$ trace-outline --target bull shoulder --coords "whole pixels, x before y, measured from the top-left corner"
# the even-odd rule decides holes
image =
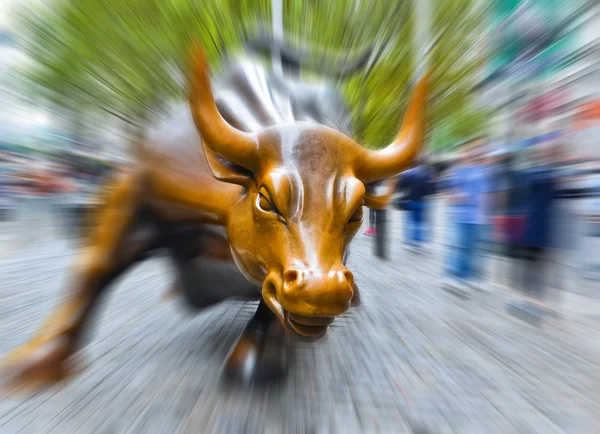
[[[166,218],[173,219],[197,220],[201,223],[209,223],[223,224],[226,219],[227,211],[240,194],[240,187],[222,182],[214,178],[206,160],[201,142],[201,138],[193,122],[189,109],[185,107],[175,112],[172,117],[152,131],[144,145],[140,164],[145,167],[152,203]]]

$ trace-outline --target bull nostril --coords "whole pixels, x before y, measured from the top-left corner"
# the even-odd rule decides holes
[[[346,280],[351,287],[353,284],[353,274],[349,271],[347,270],[343,272],[344,275]]]
[[[296,270],[289,270],[284,273],[283,284],[284,290],[288,291],[292,289],[295,285],[298,280],[298,271]]]
[[[276,292],[276,287],[273,281],[269,279],[269,280],[266,281],[263,286],[265,289],[266,293],[271,294],[269,295],[275,296],[277,291]]]

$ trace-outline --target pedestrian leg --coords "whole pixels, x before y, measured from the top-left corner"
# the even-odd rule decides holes
[[[531,300],[535,298],[533,286],[533,274],[535,266],[535,256],[531,247],[525,247],[523,254],[521,278],[522,291],[526,298]]]
[[[477,235],[477,224],[471,223],[467,223],[465,226],[466,233],[465,236],[465,278],[468,280],[472,280],[475,274],[476,268],[476,257]]]
[[[509,255],[508,256],[508,262],[510,278],[511,287],[517,290],[521,288],[522,273],[521,272],[522,266],[521,250],[520,246],[512,244],[508,246]]]
[[[531,285],[533,295],[540,303],[544,304],[547,300],[548,285],[546,285],[546,280],[544,277],[544,273],[548,256],[546,253],[546,249],[538,247],[532,251],[532,260],[533,264]]]
[[[414,218],[413,222],[414,228],[414,241],[417,246],[422,246],[424,239],[424,227],[423,214],[424,212],[422,203],[414,203]]]
[[[459,274],[460,250],[461,228],[460,223],[450,221],[449,225],[447,245],[447,272],[450,277],[457,277]]]
[[[456,247],[457,249],[457,265],[456,270],[458,278],[464,279],[467,273],[468,268],[467,247],[467,223],[459,223],[458,228],[458,238]]]
[[[415,234],[416,228],[415,217],[415,213],[416,213],[414,204],[411,204],[410,208],[406,212],[404,222],[405,220],[405,224],[406,244],[410,247],[415,247]]]
[[[376,223],[376,213],[374,209],[370,208],[369,209],[369,226],[367,230],[366,230],[364,234],[367,235],[372,235],[375,233]]]
[[[455,254],[451,262],[451,273],[453,278],[458,281],[459,285],[458,287],[453,287],[452,292],[458,293],[458,295],[465,296],[467,295],[467,289],[463,287],[467,284],[470,277],[472,265],[471,263],[472,259],[471,243],[472,233],[472,224],[462,222],[457,224],[458,233],[455,248]]]
[[[475,237],[476,238],[475,245],[475,276],[478,280],[483,281],[486,276],[485,269],[487,261],[488,249],[488,229],[487,225],[483,224],[477,224]]]
[[[421,222],[422,226],[422,242],[425,244],[429,243],[433,238],[432,230],[429,221],[430,205],[426,200],[422,204]]]
[[[386,246],[387,238],[387,210],[383,209],[384,210],[376,210],[377,215],[376,220],[376,232],[375,234],[376,256],[382,259],[387,259],[387,250]]]

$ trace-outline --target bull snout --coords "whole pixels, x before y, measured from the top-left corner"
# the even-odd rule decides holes
[[[349,308],[353,294],[353,274],[343,266],[338,268],[326,271],[297,268],[288,268],[283,274],[282,284],[280,294],[280,303],[286,311],[300,317],[332,317],[342,314]]]
[[[282,274],[275,271],[270,273],[263,283],[262,294],[264,300],[286,328],[310,340],[318,339],[324,335],[336,316],[343,314],[350,307],[353,296],[353,275],[344,266],[341,265],[326,272],[319,270],[296,267],[287,268]]]

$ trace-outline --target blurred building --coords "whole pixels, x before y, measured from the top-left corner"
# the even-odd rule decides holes
[[[553,0],[524,1],[520,0],[498,0],[496,13],[503,8],[511,12],[496,20],[491,29],[487,45],[488,57],[493,59],[485,79],[477,88],[480,92],[482,104],[493,109],[494,114],[490,127],[490,135],[506,146],[535,143],[561,136],[564,141],[574,143],[572,152],[580,157],[592,155],[600,156],[600,147],[598,129],[600,119],[598,115],[600,80],[600,2],[577,0],[553,4]]]

